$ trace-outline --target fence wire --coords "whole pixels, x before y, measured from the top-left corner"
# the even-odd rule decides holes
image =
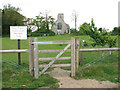
[[[95,64],[95,63],[100,61],[104,58],[109,56],[109,53],[105,54],[105,55],[93,60],[90,62],[81,67],[82,68],[78,71],[81,71],[90,66],[93,64]]]
[[[10,62],[10,60],[0,57],[0,61],[4,62],[15,67],[22,69],[27,72],[28,72],[30,71],[26,68],[22,66],[17,64],[14,62]]]
[[[95,63],[100,61],[104,58],[109,56],[109,53],[105,54],[104,56],[98,57],[98,58],[91,61],[83,66],[82,65],[79,71],[81,71],[90,66],[93,64],[95,64]],[[8,64],[16,67],[24,70],[25,71],[29,72],[30,71],[26,68],[22,66],[17,64],[14,62],[10,62],[10,60],[0,57],[0,61],[4,62]],[[28,64],[27,63],[27,65],[28,65]]]

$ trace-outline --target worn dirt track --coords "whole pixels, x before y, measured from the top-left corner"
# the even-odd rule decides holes
[[[54,70],[53,70],[48,74],[51,76],[55,78],[60,81],[59,83],[60,87],[58,88],[117,88],[118,86],[119,85],[108,81],[98,81],[94,79],[88,79],[76,80],[70,77],[70,72],[69,72],[66,70],[64,70],[60,68],[54,68]]]

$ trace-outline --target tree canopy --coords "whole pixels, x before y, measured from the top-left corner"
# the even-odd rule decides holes
[[[27,18],[25,21],[25,22],[28,26],[32,25],[37,26],[37,30],[40,31],[49,31],[51,27],[52,28],[54,24],[55,26],[55,20],[54,22],[55,19],[51,16],[45,15],[47,16],[42,15],[38,15],[38,17],[37,15],[35,19],[31,18]]]
[[[105,28],[99,28],[98,30],[96,26],[95,28],[95,24],[93,18],[91,21],[91,24],[86,23],[86,22],[82,24],[79,28],[80,31],[83,32],[91,37],[93,40],[94,41],[93,46],[97,45],[106,46],[104,45],[108,44],[110,48],[114,46],[115,46],[116,42],[116,39],[112,39],[110,36],[110,32],[109,34]]]
[[[120,35],[120,27],[114,27],[112,31],[111,32],[112,35]]]
[[[21,8],[18,8],[14,7],[9,4],[7,5],[5,5],[2,11],[2,34],[5,35],[9,35],[10,33],[10,26],[23,26],[24,25],[23,18],[24,20],[24,16],[23,15],[19,13],[20,9]]]

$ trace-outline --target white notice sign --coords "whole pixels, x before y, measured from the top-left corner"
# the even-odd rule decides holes
[[[27,39],[27,26],[10,26],[10,39]]]

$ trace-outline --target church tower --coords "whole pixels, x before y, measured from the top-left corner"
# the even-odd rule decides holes
[[[59,13],[57,16],[57,19],[55,23],[57,25],[54,25],[52,29],[55,33],[59,35],[60,34],[70,34],[70,29],[69,25],[64,22],[64,14],[63,13]]]
[[[63,19],[64,21],[64,14],[63,13],[59,13],[58,15],[58,19]]]

